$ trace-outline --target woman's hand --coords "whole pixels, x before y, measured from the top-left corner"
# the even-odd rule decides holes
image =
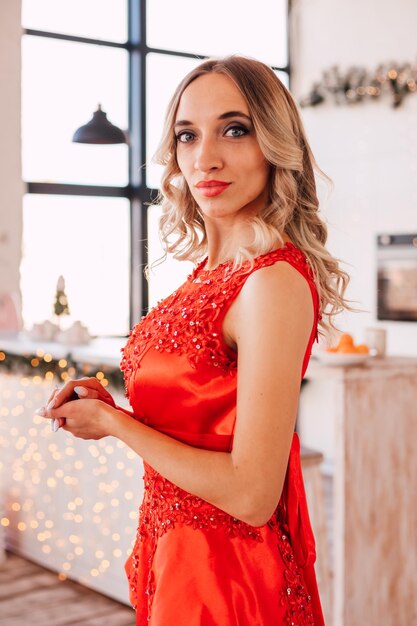
[[[64,384],[62,388],[56,388],[51,395],[46,405],[47,409],[56,408],[69,401],[77,399],[77,397],[84,399],[98,399],[113,407],[116,406],[113,398],[111,395],[95,377],[84,378],[73,380],[69,380]]]
[[[37,411],[39,415],[43,415],[41,411],[49,410],[53,408],[58,408],[64,404],[79,398],[86,399],[98,399],[114,408],[116,407],[113,397],[101,384],[95,377],[85,378],[70,380],[65,383],[62,388],[56,388],[47,401],[46,406],[42,407]],[[52,429],[56,431],[65,424],[64,417],[52,422]]]
[[[84,400],[68,401],[56,408],[49,409],[45,406],[37,410],[37,414],[48,419],[59,420],[63,429],[71,433],[73,436],[84,439],[92,439],[97,440],[112,434],[111,432],[111,422],[114,412],[114,408],[110,407],[109,404],[97,399],[88,400]]]

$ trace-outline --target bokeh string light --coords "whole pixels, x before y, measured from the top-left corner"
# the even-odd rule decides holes
[[[96,441],[76,439],[63,430],[53,433],[49,421],[35,414],[35,409],[45,403],[55,385],[61,385],[69,378],[94,375],[114,396],[117,403],[123,406],[126,402],[123,393],[123,383],[120,372],[109,367],[97,369],[88,364],[77,364],[68,359],[56,359],[40,350],[36,354],[21,356],[0,351],[0,530],[6,537],[6,543],[10,548],[55,570],[61,581],[69,577],[120,600],[128,602],[126,581],[123,566],[124,561],[130,553],[136,530],[139,504],[142,498],[142,465],[140,459],[124,443],[109,437]]]
[[[15,372],[24,377],[29,377],[32,381],[35,379],[40,382],[44,380],[51,381],[58,378],[58,384],[61,384],[70,378],[86,376],[95,376],[101,383],[105,387],[109,385],[115,390],[122,391],[124,386],[122,372],[117,368],[106,366],[97,371],[89,362],[80,363],[76,363],[71,360],[69,355],[67,358],[54,359],[51,354],[40,349],[34,355],[26,354],[14,354],[0,351],[0,372],[7,372],[11,373]]]
[[[321,80],[313,83],[308,95],[300,100],[301,107],[316,106],[330,99],[336,104],[353,104],[378,99],[389,94],[393,108],[399,107],[407,95],[417,92],[417,62],[413,63],[398,63],[380,64],[373,72],[362,67],[354,66],[343,72],[337,65],[323,71]]]

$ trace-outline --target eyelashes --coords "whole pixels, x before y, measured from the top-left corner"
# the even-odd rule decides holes
[[[224,136],[238,139],[249,134],[250,130],[246,127],[240,124],[235,124],[228,127],[224,132]],[[179,143],[191,143],[196,138],[196,134],[192,131],[188,130],[184,130],[176,133],[176,141]]]
[[[235,137],[236,138],[247,135],[249,133],[249,129],[243,126],[239,125],[234,125],[236,126],[229,127],[226,133],[227,136]],[[240,134],[232,134],[228,134],[233,132],[234,133],[238,132]]]
[[[176,136],[176,138],[177,142],[182,143],[188,143],[194,139],[195,137],[194,133],[193,133],[189,131],[180,131]]]

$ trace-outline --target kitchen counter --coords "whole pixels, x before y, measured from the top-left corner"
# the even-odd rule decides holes
[[[346,367],[322,365],[313,358],[306,373],[307,382],[302,389],[297,426],[303,445],[322,451],[325,455],[324,472],[333,476],[333,523],[332,534],[333,556],[333,626],[355,626],[364,622],[369,626],[409,626],[417,623],[416,581],[417,555],[417,358],[399,357],[371,358],[363,365]]]
[[[40,350],[51,355],[53,359],[57,359],[66,358],[76,362],[87,362],[92,365],[100,365],[118,368],[120,363],[121,357],[120,350],[127,343],[127,338],[123,337],[100,338],[92,339],[89,344],[83,345],[67,345],[55,342],[35,341],[29,338],[26,334],[21,333],[16,335],[8,334],[0,334],[0,350],[17,355],[35,354]]]
[[[345,378],[352,379],[357,378],[378,377],[383,376],[392,377],[395,372],[404,373],[405,369],[409,371],[413,370],[417,371],[417,358],[400,356],[370,357],[362,363],[358,365],[340,366],[342,365],[332,366],[321,363],[318,359],[312,356],[305,375],[308,380],[314,380],[325,379],[329,377],[333,379],[338,378]]]

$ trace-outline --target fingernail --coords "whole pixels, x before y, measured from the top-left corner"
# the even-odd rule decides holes
[[[60,424],[58,419],[53,419],[51,422],[51,428],[53,432],[57,432],[59,428]]]
[[[35,410],[35,414],[36,414],[43,417],[47,414],[46,413],[45,407],[41,407]]]
[[[55,404],[56,400],[56,398],[55,398],[53,399],[49,402],[49,403],[46,408],[48,409],[46,410],[49,410],[53,408]]]
[[[88,395],[88,390],[80,386],[77,386],[73,388],[75,392],[78,396],[82,396],[84,397]]]

